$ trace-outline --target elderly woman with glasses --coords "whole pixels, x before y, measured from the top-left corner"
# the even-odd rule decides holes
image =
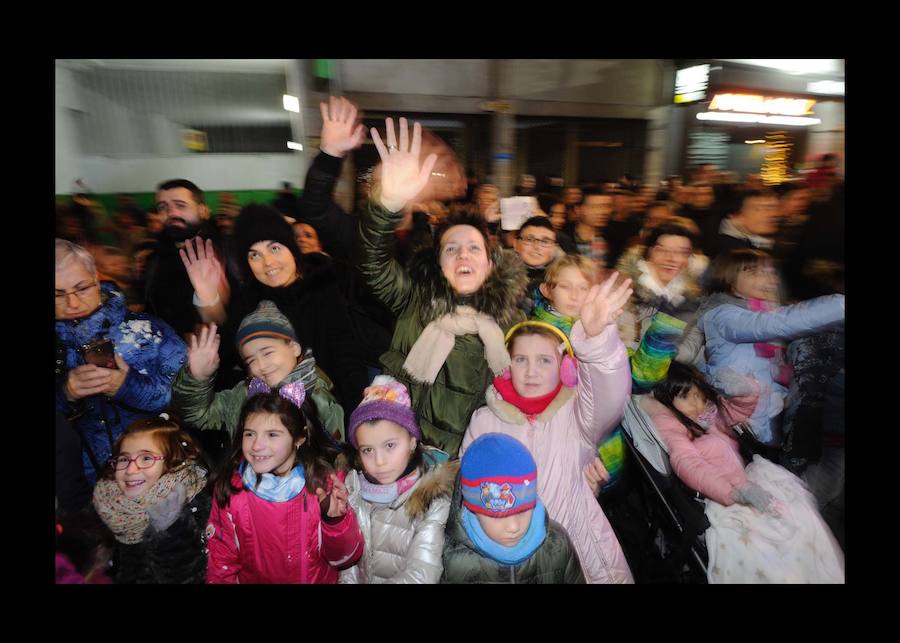
[[[170,404],[172,380],[187,357],[186,345],[168,324],[150,315],[133,313],[127,309],[124,294],[111,282],[99,281],[93,257],[82,247],[63,239],[55,239],[55,310],[57,347],[56,362],[56,408],[69,419],[81,438],[85,476],[91,484],[95,482],[100,469],[111,453],[112,445],[128,424],[137,419],[157,414]]]
[[[620,336],[630,355],[635,392],[644,392],[665,378],[670,362],[677,356],[678,361],[693,362],[702,347],[703,338],[701,333],[685,333],[686,328],[694,321],[702,292],[697,280],[708,265],[708,260],[701,254],[695,254],[694,247],[695,234],[689,221],[675,219],[661,224],[652,229],[643,245],[634,246],[624,253],[616,268],[621,275],[632,279],[634,293],[618,323]]]

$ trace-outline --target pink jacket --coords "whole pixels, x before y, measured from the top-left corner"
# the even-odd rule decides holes
[[[329,524],[321,520],[320,503],[305,488],[298,496],[287,502],[266,501],[247,489],[232,495],[227,506],[221,509],[214,499],[207,530],[209,550],[207,580],[208,584],[316,584],[337,583],[340,569],[353,565],[363,554],[364,540],[353,511],[349,511],[338,524]],[[236,471],[231,481],[236,487],[241,485],[240,477]],[[339,471],[338,476],[343,480],[346,474]]]
[[[670,463],[674,472],[686,485],[719,503],[727,506],[733,504],[731,493],[733,489],[746,483],[743,460],[740,454],[737,442],[728,432],[729,423],[719,414],[715,426],[704,435],[691,440],[689,430],[662,404],[648,395],[642,400],[641,405],[654,424],[669,450]],[[732,423],[742,422],[751,416],[759,398],[759,388],[756,384],[754,394],[730,398],[720,397]]]
[[[575,547],[588,583],[633,583],[633,578],[621,547],[607,519],[590,488],[584,474],[584,467],[596,457],[597,445],[622,418],[631,387],[631,377],[628,357],[614,324],[595,337],[588,339],[580,321],[573,326],[570,336],[579,364],[577,389],[564,387],[546,410],[531,421],[517,408],[501,399],[492,385],[487,392],[488,406],[479,409],[474,413],[461,447],[460,457],[475,438],[495,431],[516,438],[528,448],[538,467],[538,493],[551,519],[561,524],[567,531]]]

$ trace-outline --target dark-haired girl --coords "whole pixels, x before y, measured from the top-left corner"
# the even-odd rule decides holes
[[[202,456],[189,435],[165,416],[134,421],[116,442],[106,470],[94,489],[93,502],[95,509],[117,541],[114,552],[113,582],[123,584],[200,584],[204,582],[207,562],[204,530],[210,511],[210,494],[207,488],[208,479]]]
[[[207,528],[209,546],[208,583],[277,584],[337,583],[339,570],[353,565],[362,555],[364,543],[354,513],[348,510],[347,491],[343,483],[345,472],[335,472],[335,460],[340,454],[340,447],[328,437],[316,416],[314,407],[304,400],[294,400],[299,406],[275,393],[262,393],[248,399],[241,411],[239,441],[214,482],[215,501]]]
[[[750,417],[759,398],[759,385],[729,369],[722,369],[711,386],[695,368],[675,362],[670,366],[667,378],[653,389],[653,397],[644,397],[641,403],[667,446],[672,470],[686,485],[706,496],[705,511],[711,525],[705,534],[709,553],[708,578],[711,583],[841,583],[844,579],[842,552],[818,512],[815,500],[800,480],[785,469],[757,455],[745,468],[733,427]]]

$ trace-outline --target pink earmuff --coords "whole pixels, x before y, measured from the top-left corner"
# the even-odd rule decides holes
[[[566,353],[562,359],[560,369],[560,380],[563,385],[570,388],[577,386],[578,379],[577,366],[577,360]]]

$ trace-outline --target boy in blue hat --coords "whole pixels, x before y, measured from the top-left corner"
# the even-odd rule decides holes
[[[537,467],[528,450],[514,438],[498,433],[489,433],[478,438],[467,448],[461,463],[460,478],[455,490],[445,538],[443,557],[444,570],[441,583],[504,583],[565,584],[586,583],[575,551],[564,529],[548,518],[543,504],[537,495]]]

